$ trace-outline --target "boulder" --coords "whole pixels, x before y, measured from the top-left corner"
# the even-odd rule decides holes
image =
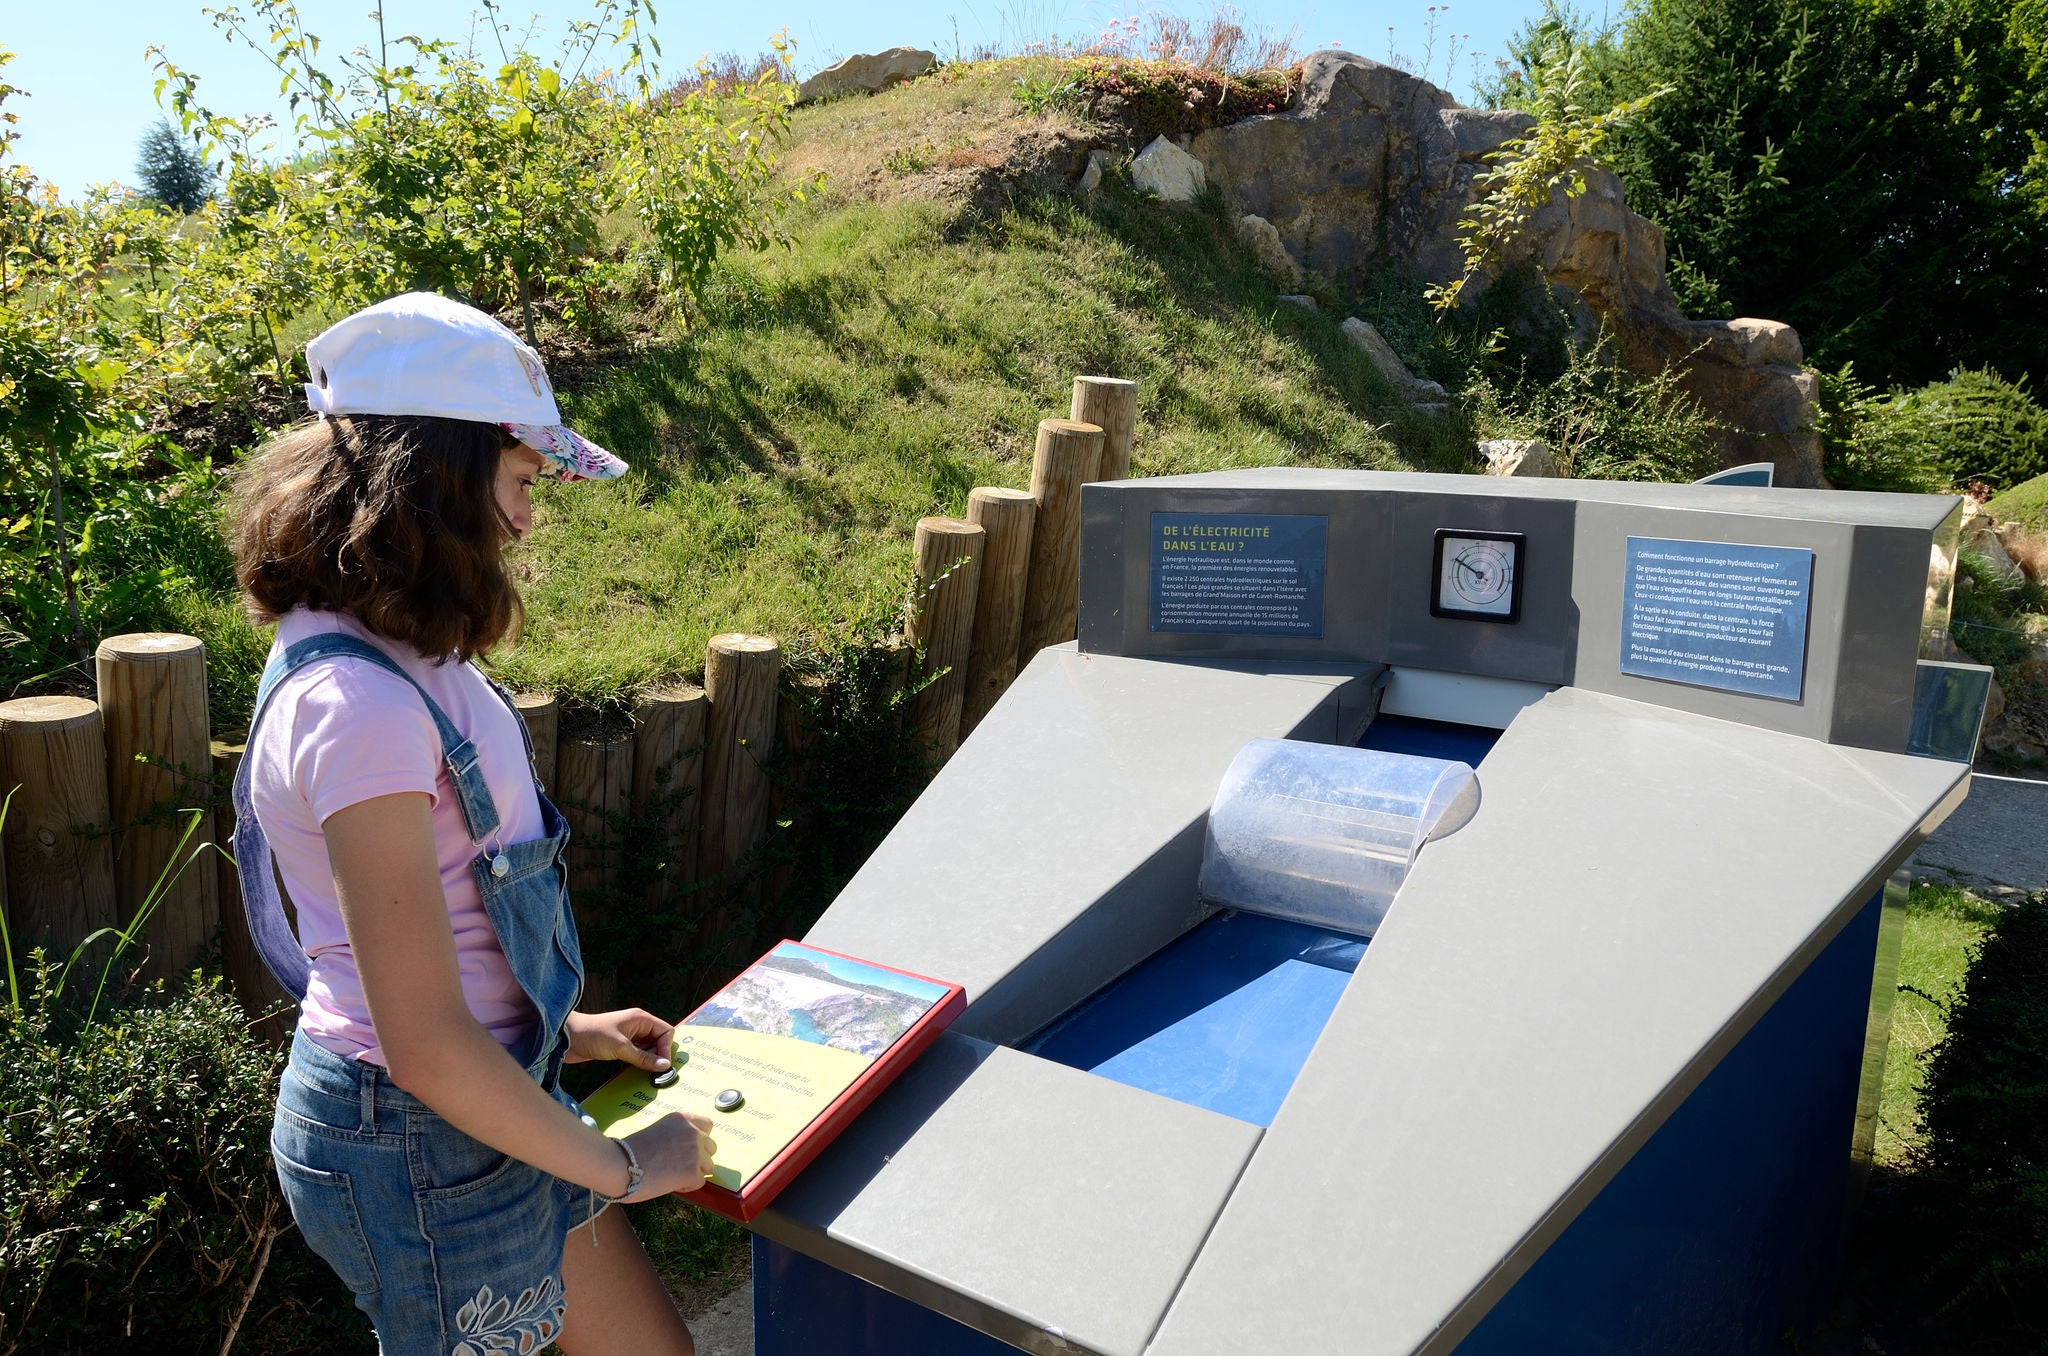
[[[1433,414],[1443,412],[1448,395],[1440,384],[1415,377],[1373,325],[1357,317],[1349,317],[1341,325],[1341,330],[1352,343],[1365,352],[1382,377],[1411,404]]]
[[[1203,163],[1162,135],[1158,137],[1138,154],[1131,165],[1134,185],[1142,192],[1149,192],[1166,202],[1191,202],[1200,196],[1206,186],[1206,175]]]
[[[1486,463],[1485,473],[1492,475],[1549,478],[1563,478],[1564,474],[1545,441],[1532,439],[1498,439],[1480,441],[1477,446]]]
[[[1076,190],[1085,195],[1094,193],[1099,189],[1109,161],[1108,152],[1097,149],[1089,152],[1086,166],[1076,184]]]
[[[1998,574],[2016,582],[2023,573],[2002,541],[2000,524],[1975,501],[1966,499],[1960,535],[1960,548],[1974,553],[1986,560]]]
[[[1298,286],[1303,275],[1300,266],[1289,253],[1276,228],[1267,220],[1255,214],[1247,213],[1237,219],[1237,232],[1251,247],[1269,272],[1288,286]]]
[[[1313,296],[1305,294],[1282,294],[1277,297],[1277,301],[1282,304],[1313,312],[1319,310],[1319,305]]]
[[[894,47],[880,53],[854,55],[820,71],[800,84],[797,103],[804,104],[821,99],[860,93],[877,93],[930,72],[937,65],[935,52],[907,47]]]
[[[1430,282],[1449,282],[1464,271],[1458,220],[1478,194],[1473,181],[1489,168],[1488,156],[1535,125],[1527,114],[1466,108],[1426,80],[1355,54],[1325,49],[1304,59],[1300,99],[1287,111],[1201,132],[1190,148],[1236,213],[1269,223],[1288,257],[1303,269],[1342,284],[1391,266]],[[1725,428],[1719,437],[1725,465],[1773,461],[1779,486],[1824,486],[1817,422],[1817,378],[1805,368],[1797,331],[1770,320],[1694,321],[1681,314],[1665,279],[1665,244],[1658,226],[1627,209],[1619,179],[1603,167],[1588,166],[1583,195],[1555,197],[1532,218],[1514,262],[1533,261],[1570,292],[1585,332],[1604,322],[1614,333],[1621,362],[1640,373],[1679,369],[1682,383]]]
[[[2008,672],[2009,683],[2001,694],[2004,700],[1995,720],[1988,708],[1980,744],[1983,749],[2029,760],[2048,759],[2048,657],[2037,656],[2012,667]]]

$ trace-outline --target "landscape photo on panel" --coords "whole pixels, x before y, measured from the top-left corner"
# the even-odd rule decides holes
[[[743,972],[687,1019],[685,1025],[740,1029],[797,1039],[871,1057],[882,1054],[949,992],[945,986],[786,941]]]

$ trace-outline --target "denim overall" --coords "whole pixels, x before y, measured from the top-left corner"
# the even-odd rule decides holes
[[[490,1148],[461,1131],[393,1083],[383,1067],[335,1054],[296,1033],[277,1102],[271,1145],[284,1196],[307,1243],[334,1268],[369,1317],[388,1356],[539,1351],[559,1333],[565,1308],[560,1264],[567,1231],[587,1220],[601,1197]],[[273,658],[261,678],[250,739],[279,680],[306,664],[337,655],[368,661],[397,674],[417,689],[433,720],[469,837],[479,852],[470,864],[497,939],[514,976],[540,1015],[533,1034],[511,1053],[562,1105],[581,1111],[555,1084],[568,1046],[563,1026],[583,987],[583,968],[562,863],[569,827],[544,793],[538,797],[546,836],[521,844],[495,845],[501,818],[486,786],[476,749],[421,687],[386,655],[351,635],[327,634],[304,639]],[[245,757],[234,782],[235,852],[251,935],[267,966],[286,990],[303,1001],[311,965],[284,918],[272,872],[272,852],[251,803],[251,761]]]

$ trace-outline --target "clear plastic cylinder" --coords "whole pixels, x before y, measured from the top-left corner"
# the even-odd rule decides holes
[[[1477,806],[1478,789],[1473,770],[1467,764],[1395,753],[1295,741],[1259,739],[1244,745],[1227,770],[1209,815],[1200,883],[1202,897],[1211,903],[1369,937],[1384,918],[1424,842],[1459,827]]]

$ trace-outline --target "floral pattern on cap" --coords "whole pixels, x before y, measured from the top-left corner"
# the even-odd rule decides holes
[[[550,426],[525,424],[501,423],[501,428],[541,454],[549,464],[548,470],[557,478],[567,481],[580,480],[608,480],[622,475],[630,468],[626,462],[563,425]]]

